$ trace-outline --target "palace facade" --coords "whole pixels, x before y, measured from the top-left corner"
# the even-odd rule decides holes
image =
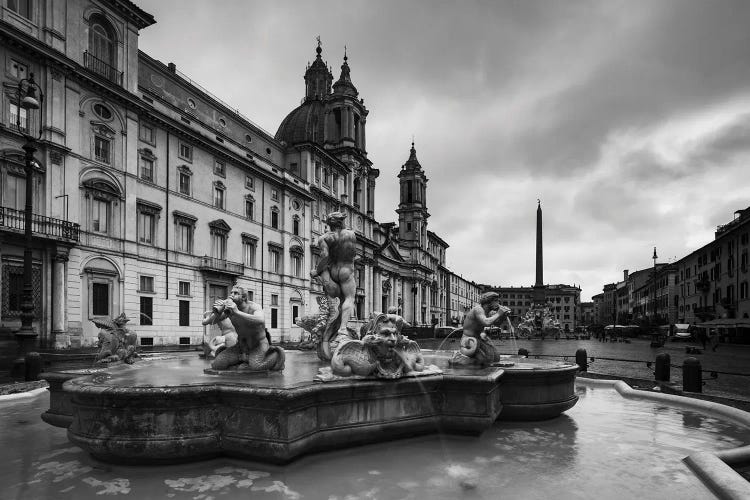
[[[303,102],[286,116],[273,136],[170,65],[156,60],[138,49],[138,32],[155,24],[153,17],[128,0],[75,0],[48,2],[30,0],[1,3],[0,12],[2,111],[0,118],[0,332],[10,334],[19,328],[23,277],[25,188],[24,133],[42,128],[32,166],[34,327],[42,347],[88,346],[96,343],[98,330],[91,321],[125,313],[143,345],[200,344],[211,332],[201,325],[202,316],[216,298],[226,297],[232,284],[242,285],[265,310],[267,325],[275,341],[294,340],[302,335],[294,320],[317,309],[322,288],[308,276],[319,257],[314,242],[325,230],[324,215],[335,210],[347,213],[347,223],[358,235],[356,319],[363,322],[372,312],[394,307],[413,324],[451,324],[478,295],[476,285],[470,290],[445,266],[448,242],[428,229],[427,176],[412,145],[400,169],[387,166],[388,175],[397,175],[400,192],[397,221],[382,223],[375,219],[375,185],[380,173],[367,154],[368,111],[353,81],[346,55],[336,81],[317,45],[315,59],[304,74]],[[38,124],[19,105],[18,84],[33,75],[44,96]]]

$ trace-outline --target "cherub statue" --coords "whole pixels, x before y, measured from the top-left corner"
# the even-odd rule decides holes
[[[353,376],[395,379],[416,372],[424,371],[424,362],[419,345],[401,334],[401,330],[405,323],[404,319],[396,314],[374,313],[368,324],[361,340],[344,340],[340,342],[333,354],[331,361],[331,370],[334,375],[343,376]]]
[[[137,335],[124,326],[130,319],[123,313],[112,319],[99,320],[97,319],[91,320],[95,325],[101,329],[98,335],[99,345],[100,351],[96,358],[96,362],[101,364],[122,361],[128,364],[132,364],[138,356],[136,344],[137,344]]]

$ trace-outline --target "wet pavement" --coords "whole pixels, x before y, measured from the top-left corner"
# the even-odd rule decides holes
[[[479,437],[447,436],[434,435],[311,455],[282,467],[223,458],[187,464],[164,466],[122,466],[100,463],[68,442],[65,430],[47,425],[38,416],[49,406],[47,392],[19,400],[0,402],[0,446],[3,450],[4,467],[0,469],[1,498],[13,499],[75,499],[125,497],[142,499],[163,498],[202,500],[245,497],[260,498],[349,500],[366,499],[484,499],[497,498],[620,499],[643,498],[705,499],[714,497],[681,460],[696,451],[726,449],[749,443],[749,430],[695,411],[670,407],[661,403],[621,398],[613,389],[587,386],[583,383],[578,386],[579,403],[560,417],[546,422],[517,423],[500,421]]]
[[[670,381],[681,389],[682,385],[682,365],[685,359],[691,357],[701,361],[704,383],[702,392],[706,395],[750,401],[750,345],[720,344],[714,353],[710,348],[704,351],[699,343],[691,342],[668,342],[661,348],[650,348],[650,340],[635,338],[625,342],[602,342],[594,339],[588,340],[507,340],[493,341],[498,351],[503,354],[516,354],[519,348],[526,348],[531,355],[554,356],[574,363],[576,351],[580,348],[585,349],[589,358],[594,358],[587,369],[592,373],[630,379],[654,380],[654,362],[657,354],[666,353],[670,355]],[[444,340],[420,340],[419,343],[422,348],[437,348]],[[442,349],[458,349],[458,340],[449,339],[443,343]],[[701,354],[689,354],[685,351],[688,346],[701,350]],[[711,371],[716,371],[716,378],[711,377]]]

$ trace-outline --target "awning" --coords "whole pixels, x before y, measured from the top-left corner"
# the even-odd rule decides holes
[[[719,327],[730,328],[750,328],[750,319],[740,319],[724,318],[720,318],[701,323],[696,325],[697,327],[706,328],[715,328]]]

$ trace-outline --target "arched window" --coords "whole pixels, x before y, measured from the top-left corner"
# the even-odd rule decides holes
[[[89,45],[88,49],[84,54],[84,64],[90,70],[95,72],[109,80],[117,84],[122,85],[122,72],[117,70],[117,35],[112,25],[100,14],[95,14],[90,17],[89,24]]]
[[[297,236],[299,236],[300,232],[300,217],[296,215],[293,218],[293,234]]]
[[[89,39],[89,52],[100,61],[112,67],[116,67],[115,60],[115,54],[116,38],[114,30],[109,22],[102,15],[96,14],[91,16],[90,20]]]

